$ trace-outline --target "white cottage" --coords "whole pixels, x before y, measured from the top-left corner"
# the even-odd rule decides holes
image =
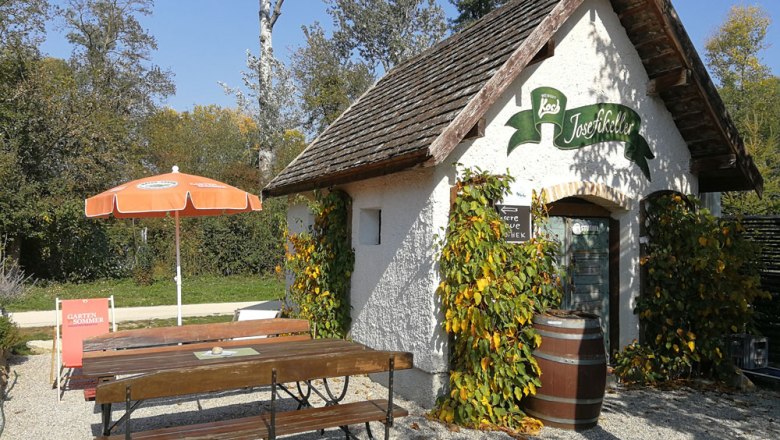
[[[717,212],[720,190],[762,190],[762,179],[746,151],[700,59],[669,0],[514,0],[420,55],[390,70],[263,190],[264,197],[289,195],[317,189],[340,188],[352,197],[352,241],[356,259],[351,288],[352,322],[351,337],[372,347],[413,352],[416,370],[397,375],[398,392],[429,406],[448,383],[448,349],[436,287],[439,283],[433,237],[447,225],[452,189],[457,177],[453,162],[502,174],[508,171],[518,179],[508,204],[525,205],[531,190],[546,190],[555,227],[564,243],[566,260],[573,268],[565,299],[567,305],[599,312],[611,352],[638,337],[638,321],[632,310],[640,291],[640,213],[643,200],[666,191],[700,195]],[[308,218],[304,207],[290,206],[289,223]]]

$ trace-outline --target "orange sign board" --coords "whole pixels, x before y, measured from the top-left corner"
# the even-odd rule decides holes
[[[61,301],[62,325],[62,355],[63,365],[70,368],[76,368],[81,367],[82,361],[83,343],[84,339],[109,332],[109,309],[108,298],[65,300]]]

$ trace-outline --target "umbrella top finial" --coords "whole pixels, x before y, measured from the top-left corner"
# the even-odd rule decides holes
[[[172,168],[172,172],[174,173],[178,173],[179,171],[179,167],[175,165]]]

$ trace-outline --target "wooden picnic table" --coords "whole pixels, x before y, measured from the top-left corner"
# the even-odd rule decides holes
[[[374,351],[360,343],[336,339],[312,339],[301,341],[276,343],[273,338],[263,339],[217,342],[206,344],[172,346],[84,353],[83,366],[83,374],[88,377],[101,379],[110,377],[169,370],[180,370],[188,368],[219,364],[229,364],[248,361],[266,361],[277,362],[287,359],[293,359],[300,362],[310,362],[323,356],[337,356],[349,353]],[[229,356],[210,359],[199,359],[194,353],[208,350],[214,346],[219,346],[228,351],[244,348],[250,348],[257,351],[257,355]]]
[[[411,353],[375,350],[356,342],[333,339],[316,339],[276,342],[272,338],[214,342],[212,346],[221,346],[227,351],[246,352],[248,348],[253,353],[202,359],[195,354],[209,349],[204,343],[91,352],[86,352],[83,361],[83,375],[99,379],[96,401],[101,404],[103,421],[103,435],[108,436],[111,430],[111,403],[126,402],[130,408],[130,401],[229,390],[268,385],[272,385],[272,397],[276,395],[276,389],[286,392],[299,402],[299,410],[277,417],[274,409],[270,418],[262,422],[252,421],[253,428],[249,431],[238,421],[229,429],[242,431],[246,438],[273,438],[278,435],[337,426],[379,420],[385,422],[385,436],[394,417],[406,415],[406,411],[392,404],[392,371],[413,368]],[[390,371],[390,396],[388,400],[338,405],[345,394],[349,376]],[[347,378],[340,396],[334,395],[324,382],[329,397],[322,395],[330,412],[337,411],[327,420],[312,419],[326,408],[311,408],[308,394],[301,394],[300,382],[311,388],[310,381],[343,376]],[[282,384],[291,382],[299,382],[297,397]],[[176,427],[165,430],[164,435],[171,429],[180,436],[185,428]],[[191,428],[201,431],[215,429],[216,425]],[[358,416],[356,410],[370,412]]]

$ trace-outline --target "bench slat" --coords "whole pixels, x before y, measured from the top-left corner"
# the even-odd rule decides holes
[[[278,383],[286,383],[315,378],[322,378],[383,372],[388,371],[389,356],[395,356],[395,370],[409,369],[413,367],[413,357],[411,353],[367,350],[350,352],[333,352],[311,356],[308,361],[303,361],[298,357],[278,357],[270,359],[258,359],[226,364],[212,364],[178,370],[167,370],[101,383],[97,386],[96,403],[113,403],[124,402],[126,386],[131,386],[131,400],[143,400],[162,397],[167,397],[268,385],[271,384],[272,369],[276,367]],[[187,377],[187,381],[182,381],[181,377]]]
[[[214,341],[250,336],[273,335],[292,333],[309,333],[310,329],[307,320],[280,318],[191,325],[172,327],[126,330],[106,334],[84,340],[83,351],[111,350],[171,345],[186,343]]]
[[[385,420],[388,400],[379,399],[317,408],[309,408],[276,413],[276,435],[280,436],[336,427]],[[176,427],[172,427],[132,434],[133,440],[211,439],[218,440],[231,440],[267,438],[270,424],[270,414],[266,413],[258,416]],[[408,416],[408,411],[393,404],[393,418]],[[116,434],[109,437],[97,437],[97,440],[123,439],[125,434]]]

